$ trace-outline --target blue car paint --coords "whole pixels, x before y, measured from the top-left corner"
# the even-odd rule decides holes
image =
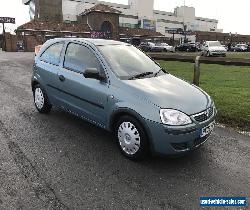
[[[204,122],[199,123],[194,120],[192,124],[184,126],[167,126],[162,123],[160,117],[160,108],[172,108],[183,112],[190,116],[203,111],[213,106],[213,102],[209,95],[199,88],[192,85],[169,74],[157,77],[134,80],[119,80],[110,68],[107,62],[99,51],[96,45],[101,44],[123,44],[119,42],[87,39],[55,39],[46,42],[35,59],[34,70],[32,78],[32,85],[35,82],[39,83],[47,93],[50,103],[74,114],[109,131],[113,128],[113,120],[117,113],[127,113],[138,119],[143,125],[149,139],[152,152],[165,155],[169,155],[178,154],[189,151],[198,147],[194,147],[193,141],[200,138],[201,129],[207,126],[215,120],[216,114],[216,109],[210,119]],[[63,68],[63,62],[67,44],[69,43],[77,43],[88,47],[95,55],[101,64],[107,79],[103,82],[92,79],[86,79],[81,73],[67,70]],[[39,59],[42,54],[50,45],[63,41],[64,45],[61,55],[59,66],[48,64]],[[184,151],[178,151],[171,146],[171,143],[188,143],[188,148]],[[65,83],[60,82],[57,77],[62,74],[66,78]]]

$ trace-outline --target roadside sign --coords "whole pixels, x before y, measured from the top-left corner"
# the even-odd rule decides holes
[[[183,29],[181,28],[166,28],[166,31],[165,29],[166,33],[175,34],[179,34],[183,33]]]
[[[173,34],[189,35],[192,35],[193,32],[190,30],[184,30],[181,28],[166,28],[166,33]]]
[[[5,51],[6,49],[6,44],[5,29],[5,24],[15,24],[15,18],[7,17],[0,17],[0,24],[4,25],[3,26],[3,43],[2,50]]]
[[[15,18],[7,17],[0,17],[0,23],[8,23],[15,24]]]

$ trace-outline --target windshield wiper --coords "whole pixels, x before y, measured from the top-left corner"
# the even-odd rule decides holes
[[[155,72],[155,77],[161,72],[166,73],[164,74],[168,74],[168,73],[165,69],[161,68],[156,74]]]
[[[158,72],[155,73],[154,77],[155,77],[162,71],[163,71],[162,67]]]
[[[130,77],[129,80],[131,80],[144,77],[155,73],[153,72],[145,72],[141,73],[137,75]]]

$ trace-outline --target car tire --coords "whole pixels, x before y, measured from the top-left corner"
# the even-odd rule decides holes
[[[45,114],[50,112],[52,107],[50,103],[49,102],[47,95],[44,89],[38,84],[39,85],[35,85],[35,87],[33,89],[33,94],[34,102],[35,106],[39,113]]]
[[[149,152],[149,144],[147,136],[145,131],[143,127],[139,122],[139,121],[132,117],[128,116],[124,116],[120,118],[116,124],[115,129],[115,133],[119,149],[124,156],[133,161],[145,159],[147,156]]]

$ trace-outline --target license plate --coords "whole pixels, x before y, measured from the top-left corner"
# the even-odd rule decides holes
[[[200,138],[201,136],[201,138],[206,136],[210,134],[213,130],[215,126],[215,122],[210,123],[208,126],[207,126],[203,128],[202,127]]]

